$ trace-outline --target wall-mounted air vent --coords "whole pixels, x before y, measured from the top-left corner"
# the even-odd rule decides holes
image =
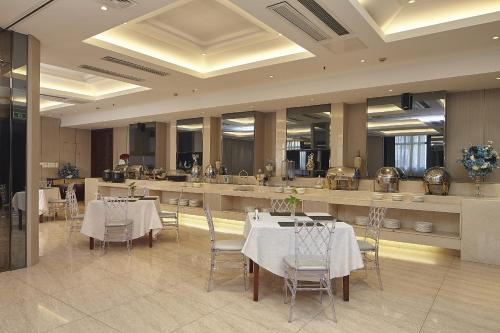
[[[334,18],[322,7],[314,0],[298,0],[299,4],[300,3],[306,8],[320,20],[338,35],[341,36],[349,34],[349,31],[344,27]]]
[[[126,66],[134,69],[143,71],[152,74],[160,76],[167,76],[170,74],[168,73],[163,71],[157,70],[153,68],[145,66],[131,62],[113,57],[109,56],[106,56],[101,59],[111,62]]]
[[[331,38],[317,26],[295,8],[285,1],[266,7],[270,10],[276,13],[301,30],[312,38],[317,41],[321,41]]]
[[[116,72],[101,68],[89,65],[80,65],[79,67],[87,70],[97,72],[111,76],[118,77],[133,81],[140,82],[144,81],[146,80],[130,75]]]
[[[136,1],[130,0],[97,0],[97,2],[106,6],[109,8],[116,9],[123,9],[131,7],[137,5]]]

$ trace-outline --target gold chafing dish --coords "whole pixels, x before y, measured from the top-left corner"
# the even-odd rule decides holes
[[[333,190],[358,190],[360,174],[359,169],[350,167],[342,166],[334,167],[329,169],[327,173],[327,177],[328,187]]]

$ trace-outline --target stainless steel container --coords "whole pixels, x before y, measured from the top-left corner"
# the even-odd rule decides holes
[[[375,192],[389,192],[393,193],[399,191],[399,185],[400,175],[396,168],[392,167],[382,167],[377,171],[375,181]]]
[[[447,195],[449,192],[450,180],[449,175],[443,167],[431,167],[425,171],[423,180],[425,192],[426,194],[437,195]]]
[[[215,168],[210,164],[209,164],[205,170],[205,181],[209,183],[217,183],[217,173]]]
[[[136,180],[142,179],[142,178],[144,174],[144,167],[141,165],[129,165],[127,169],[127,178],[132,179],[138,179]]]
[[[327,177],[328,187],[333,190],[358,190],[360,174],[359,169],[350,167],[342,166],[334,167],[329,169],[327,173]]]

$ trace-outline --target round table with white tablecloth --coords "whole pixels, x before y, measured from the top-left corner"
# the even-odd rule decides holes
[[[293,227],[283,227],[277,222],[294,222],[290,216],[271,216],[272,213],[259,213],[259,220],[254,220],[254,213],[248,213],[246,219],[244,233],[246,240],[242,252],[246,257],[251,259],[257,265],[279,276],[285,276],[285,265],[282,258],[294,252],[295,235]],[[364,267],[362,258],[354,231],[351,225],[342,222],[336,222],[331,251],[330,272],[330,277],[349,277],[350,272]],[[313,220],[308,216],[317,217],[324,216],[325,219],[332,218],[329,214],[323,213],[307,213],[302,216],[295,217],[300,221],[309,221]],[[254,299],[258,298],[258,292],[256,294],[254,285]]]
[[[39,189],[39,215],[48,214],[49,210],[49,200],[61,200],[60,192],[58,187],[53,187],[51,188],[47,188]],[[17,210],[26,211],[26,191],[21,191],[15,193],[12,199],[12,209]]]
[[[152,237],[159,233],[163,227],[158,213],[159,207],[159,198],[155,198],[152,200],[136,200],[128,203],[127,218],[133,220],[133,225],[132,238],[135,239],[142,237],[148,233],[150,233],[150,237]],[[105,208],[103,200],[92,200],[87,205],[81,230],[81,233],[91,238],[91,247],[93,247],[93,239],[103,240],[105,231]]]

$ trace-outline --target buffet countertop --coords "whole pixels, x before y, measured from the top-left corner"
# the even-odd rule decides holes
[[[393,201],[391,192],[384,194],[384,199],[380,200],[373,200],[373,191],[349,191],[306,188],[304,194],[294,194],[304,201],[310,201],[323,202],[332,204],[360,206],[381,205],[389,208],[443,212],[454,213],[460,213],[462,201],[465,197],[461,196],[440,196],[428,195],[424,196],[424,202],[416,202],[412,201],[413,197],[421,195],[421,193],[399,192],[404,197],[402,201]],[[138,187],[145,187],[152,191],[196,193],[203,194],[217,194],[222,196],[252,198],[271,199],[287,198],[290,194],[276,192],[276,187],[269,186],[243,185],[248,190],[239,190],[240,185],[230,184],[222,184],[202,183],[200,187],[192,187],[192,184],[184,182],[158,181],[145,180],[134,181]],[[128,180],[124,183],[110,183],[97,179],[97,187],[126,188],[135,180]],[[488,198],[492,201],[499,198]]]

